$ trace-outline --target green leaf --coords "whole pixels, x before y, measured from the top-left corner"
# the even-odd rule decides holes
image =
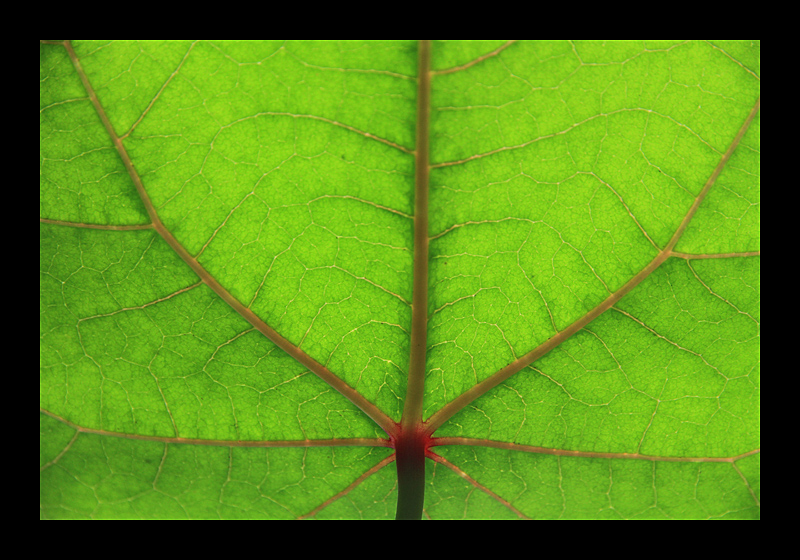
[[[40,514],[41,518],[456,519],[689,519],[760,518],[760,46],[758,42],[152,42],[42,41],[40,45]]]

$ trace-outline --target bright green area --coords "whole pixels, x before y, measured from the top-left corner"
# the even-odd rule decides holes
[[[760,507],[751,493],[752,483],[738,473],[731,463],[683,463],[640,460],[561,457],[487,448],[450,446],[435,448],[436,452],[452,462],[480,485],[487,487],[500,496],[524,516],[533,519],[750,519],[760,518]],[[445,495],[445,499],[430,498],[425,509],[433,518],[457,519],[520,518],[446,467],[438,466],[432,470],[438,492]],[[749,457],[737,463],[752,461],[756,457]]]
[[[650,44],[638,42],[583,42],[525,41],[514,44],[501,53],[463,71],[434,77],[432,92],[432,117],[431,161],[435,163],[457,160],[498,149],[531,142],[548,136],[582,128],[583,124],[591,123],[605,130],[595,142],[605,139],[602,153],[593,145],[582,145],[576,136],[570,146],[580,157],[587,153],[595,161],[595,172],[601,172],[613,162],[627,164],[615,167],[617,173],[630,174],[648,185],[641,171],[662,174],[678,189],[684,188],[696,193],[718,161],[715,151],[723,153],[759,96],[759,82],[740,62],[705,42]],[[686,158],[691,158],[692,165],[686,165]],[[619,159],[627,154],[632,160]]]
[[[64,48],[60,46],[40,45],[40,218],[91,224],[108,224],[125,225],[149,223],[149,219],[139,196],[112,142],[91,102]]]
[[[40,237],[41,342],[40,347],[40,407],[88,428],[132,434],[222,440],[289,440],[380,436],[384,433],[355,406],[256,331],[198,279],[160,237],[152,231],[102,231],[41,224]]]
[[[465,408],[437,431],[439,436],[462,436],[569,450],[628,453],[670,457],[732,457],[760,447],[760,270],[758,257],[699,260],[670,259],[612,309],[541,359]]]
[[[510,520],[519,519],[518,515],[484,491],[480,490],[447,467],[430,460],[426,460],[426,492],[424,510],[427,518],[434,520]]]
[[[354,489],[319,512],[312,518],[320,520],[394,520],[396,512],[397,492],[397,480],[395,464],[390,464],[370,476]]]
[[[246,46],[240,43],[201,43],[193,46],[171,43],[171,65],[164,61],[145,84],[148,94],[120,96],[112,86],[122,67],[135,68],[133,61],[145,57],[138,46],[127,44],[76,43],[76,49],[90,78],[96,73],[103,86],[97,93],[111,120],[127,130],[133,114],[145,115],[124,143],[164,224],[221,284],[280,333],[333,371],[399,421],[406,380],[412,275],[413,156],[366,134],[413,150],[416,112],[415,43],[328,44],[323,50],[311,44],[271,43]],[[165,88],[160,88],[180,64],[180,69]],[[111,70],[104,62],[112,56],[117,60]],[[139,100],[153,98],[159,96],[150,107]]]
[[[760,251],[760,112],[754,119],[750,127],[698,211],[677,246],[675,250],[694,254],[714,253],[728,253]]]
[[[483,56],[494,51],[506,44],[507,41],[494,40],[455,41],[439,40],[435,40],[432,46],[432,70],[437,71],[452,69],[470,63]]]
[[[295,519],[311,512],[321,503],[345,489],[361,475],[390,454],[390,450],[375,447],[303,448],[252,448],[169,444],[87,434],[82,434],[58,451],[59,457],[44,464],[40,480],[40,516],[50,519],[128,519],[132,518],[175,519]],[[40,433],[45,436],[64,432],[56,420],[40,414]]]
[[[738,460],[735,464],[741,474],[747,481],[748,487],[752,492],[754,499],[758,501],[760,507],[760,454],[761,453]]]
[[[747,42],[517,42],[473,65],[506,41],[434,41],[431,65],[435,71],[469,67],[432,76],[431,162],[430,197],[429,332],[424,408],[426,417],[579,319],[636,275],[667,245],[760,97],[760,45]],[[397,421],[401,416],[407,378],[413,277],[417,45],[412,42],[74,42],[73,47],[115,133],[129,154],[161,221],[202,267],[241,303]],[[385,433],[353,404],[270,342],[203,283],[154,229],[120,230],[71,227],[69,223],[120,226],[149,224],[143,203],[64,46],[40,44],[40,216],[63,224],[40,224],[40,408],[86,429],[141,436],[178,437],[225,442],[385,437]],[[622,300],[559,347],[457,413],[435,433],[584,452],[636,453],[660,457],[734,457],[760,448],[760,257],[710,259],[670,258]],[[81,433],[47,415],[40,415],[40,515],[44,518],[299,518],[315,511],[391,453],[383,447],[259,448],[178,444]],[[489,492],[482,490],[441,464],[428,461],[425,514],[430,519],[517,519],[513,507],[530,518],[758,518],[760,494],[760,454],[729,463],[573,458],[454,445],[434,448]],[[760,118],[758,114],[679,241],[676,252],[711,255],[760,251]],[[395,465],[388,464],[312,516],[317,519],[392,519],[397,497]]]
[[[73,41],[73,45],[81,61],[82,66],[98,97],[102,99],[103,105],[118,136],[125,135],[140,118],[187,54],[193,41]]]
[[[431,242],[429,354],[425,407],[427,416],[497,370],[530,351],[587,313],[641,270],[668,243],[759,97],[759,81],[734,59],[707,43],[666,44],[521,42],[463,71],[433,77],[431,118],[431,161],[450,162],[494,152],[465,163],[433,169],[431,176]],[[717,253],[759,250],[759,123],[755,122],[718,184],[699,212],[680,251]]]

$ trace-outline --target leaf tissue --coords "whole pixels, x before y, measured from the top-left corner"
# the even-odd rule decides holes
[[[40,518],[347,519],[753,519],[760,517],[760,43],[744,41],[632,42],[532,41],[408,42],[40,41]]]

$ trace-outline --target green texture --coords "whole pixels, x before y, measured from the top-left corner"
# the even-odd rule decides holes
[[[399,491],[393,451],[410,375],[415,251],[425,244],[414,235],[418,123],[429,113],[428,240],[426,360],[420,429],[435,426],[427,453],[423,519],[756,519],[760,517],[760,43],[743,41],[651,42],[433,41],[430,51],[430,107],[418,112],[418,42],[42,42],[40,46],[40,518],[249,519],[393,519]]]

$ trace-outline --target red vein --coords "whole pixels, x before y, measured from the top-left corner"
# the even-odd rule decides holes
[[[194,259],[162,223],[120,138],[115,132],[86,75],[70,42],[66,41],[65,46],[71,59],[95,108],[114,144],[135,186],[152,222],[153,227],[172,248],[212,290],[253,326],[284,351],[335,389],[363,411],[385,431],[392,436],[396,431],[396,423],[385,413],[304,351],[286,339],[269,326],[253,312],[235,298]]]
[[[618,290],[589,312],[566,328],[531,351],[508,365],[462,394],[435,413],[426,423],[425,433],[430,435],[439,427],[456,413],[473,401],[537,360],[562,343],[614,305],[618,301],[646,278],[668,258],[673,255],[672,251],[680,239],[697,210],[737,147],[760,108],[760,97],[759,97],[738,133],[714,170],[668,243],[649,264]]]
[[[93,229],[121,231],[136,230],[153,229],[153,224],[127,225],[112,225],[90,224],[40,218],[40,223],[44,223],[63,226],[72,227]]]
[[[360,476],[346,488],[334,496],[333,496],[308,513],[298,517],[298,520],[303,520],[312,517],[331,504],[347,494],[363,482],[367,478],[395,460],[395,454],[392,454],[371,468]]]
[[[228,447],[324,447],[328,446],[339,447],[347,446],[368,447],[391,447],[391,442],[385,439],[375,438],[348,438],[344,439],[334,438],[330,439],[265,441],[233,440],[215,440],[175,437],[150,436],[125,433],[89,428],[75,424],[47,410],[40,408],[40,412],[70,427],[79,433],[83,433],[137,440],[160,442],[170,444],[181,444]]]
[[[476,488],[484,492],[513,512],[521,519],[530,519],[530,518],[517,509],[509,502],[493,492],[472,478],[458,467],[443,457],[431,451],[426,452],[427,457],[449,468],[466,480]]]
[[[441,75],[455,72],[466,69],[498,54],[510,46],[517,42],[517,40],[510,40],[500,47],[491,52],[481,56],[472,61],[462,65],[448,69],[433,71],[432,75]]]
[[[724,462],[731,463],[749,456],[760,453],[760,448],[731,457],[669,457],[657,456],[635,453],[616,453],[579,451],[549,448],[475,438],[451,437],[433,438],[430,446],[457,445],[488,447],[507,450],[570,457],[621,459],[632,459],[665,462]]]

